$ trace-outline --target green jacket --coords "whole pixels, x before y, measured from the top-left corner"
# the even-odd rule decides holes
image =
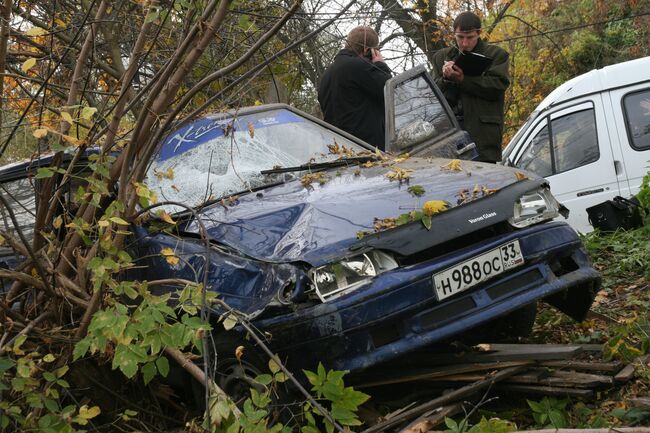
[[[492,65],[480,76],[464,76],[463,81],[459,84],[443,79],[442,74],[442,67],[445,61],[453,59],[458,52],[457,47],[450,47],[439,50],[433,57],[433,74],[436,84],[440,87],[455,113],[459,114],[460,109],[464,118],[463,125],[477,145],[480,160],[494,162],[501,160],[501,150],[504,119],[504,99],[505,91],[510,83],[508,74],[509,60],[509,53],[498,46],[489,44],[480,38],[473,51],[492,58]]]

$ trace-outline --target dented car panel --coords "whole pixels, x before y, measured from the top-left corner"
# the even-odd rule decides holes
[[[397,98],[388,98],[391,142],[399,149],[429,156],[387,155],[322,121],[281,104],[244,109],[228,114],[210,115],[172,131],[150,163],[145,181],[177,223],[171,228],[156,220],[132,225],[127,247],[136,264],[122,275],[133,280],[163,280],[167,285],[151,285],[150,290],[160,294],[177,290],[186,281],[202,283],[230,307],[245,316],[292,368],[312,368],[321,361],[329,368],[359,371],[438,342],[458,337],[543,299],[577,320],[585,318],[601,282],[599,275],[591,266],[577,234],[564,222],[552,221],[564,209],[552,196],[545,180],[529,173],[486,163],[459,160],[464,156],[471,159],[475,151],[435,88],[430,91],[423,105],[408,95],[434,83],[421,70],[407,76],[410,87]],[[30,177],[44,161],[0,169],[0,181],[7,192],[9,183]],[[214,304],[211,311],[214,322],[231,311]],[[389,89],[399,89],[400,79],[395,79]],[[459,159],[443,159],[441,155],[457,155]],[[172,203],[190,205],[191,211]],[[233,330],[245,334],[240,324]]]
[[[392,169],[381,164],[367,169],[354,166],[327,171],[328,180],[322,185],[317,184],[305,187],[299,182],[289,182],[251,194],[240,196],[233,206],[213,206],[201,212],[200,218],[211,237],[238,250],[247,255],[262,260],[277,262],[306,261],[315,267],[341,257],[341,252],[358,245],[356,233],[373,230],[373,220],[394,217],[410,210],[419,210],[425,200],[409,193],[408,186],[418,184],[427,192],[424,198],[446,201],[452,210],[458,206],[461,190],[471,196],[476,186],[482,190],[475,195],[477,199],[484,196],[482,188],[498,191],[518,182],[513,170],[486,163],[464,161],[462,170],[450,170],[443,167],[449,161],[437,158],[431,159],[411,158],[398,165],[402,170],[411,170],[409,182],[390,181],[386,176]],[[504,220],[512,215],[512,203],[516,197],[509,196],[497,211],[495,206],[499,200],[492,200],[475,213],[470,208],[466,213],[466,219],[474,219],[471,229]],[[445,231],[455,237],[468,230],[457,228],[470,222],[458,220],[463,217],[454,213],[454,231]],[[542,181],[530,181],[530,185],[517,187],[517,191],[534,189]],[[424,235],[442,234],[440,230],[427,230],[420,225],[417,229]],[[199,226],[191,221],[184,230],[198,234]],[[430,247],[437,242],[428,240],[421,248]],[[402,236],[396,232],[393,237]],[[478,220],[484,216],[485,221]]]

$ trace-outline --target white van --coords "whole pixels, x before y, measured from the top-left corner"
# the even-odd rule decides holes
[[[532,171],[548,179],[554,194],[570,211],[568,222],[577,230],[585,233],[593,230],[587,219],[587,208],[618,195],[628,197],[638,192],[643,177],[650,169],[650,56],[593,70],[570,80],[558,87],[541,102],[505,149],[503,160],[504,164]]]

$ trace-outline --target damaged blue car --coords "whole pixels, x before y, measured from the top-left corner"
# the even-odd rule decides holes
[[[176,234],[153,230],[147,225],[132,227],[131,254],[138,259],[128,278],[144,280],[177,279],[204,281],[230,307],[246,317],[291,368],[311,368],[320,361],[328,368],[359,371],[426,347],[487,327],[516,335],[531,330],[537,303],[544,300],[578,321],[584,319],[600,286],[599,274],[592,267],[576,232],[557,217],[566,210],[555,200],[546,181],[533,174],[497,165],[471,161],[477,153],[466,132],[462,131],[443,97],[423,68],[416,68],[390,80],[386,87],[386,154],[322,121],[286,105],[276,104],[241,109],[234,113],[210,115],[183,126],[168,135],[151,161],[145,182],[166,205],[162,207],[179,222]],[[235,326],[243,339],[230,338],[219,363],[220,383],[228,392],[243,376],[253,376],[263,370],[255,344],[243,338],[245,329]],[[5,190],[19,180],[2,170],[0,180]],[[160,251],[169,247],[180,260],[172,264]],[[233,355],[236,345],[248,347],[240,360]],[[215,307],[214,319],[226,312]],[[156,288],[161,291],[177,289],[171,285]],[[205,233],[210,243],[206,253]]]

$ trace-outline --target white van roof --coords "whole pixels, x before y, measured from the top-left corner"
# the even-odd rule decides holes
[[[584,95],[602,91],[648,80],[650,80],[650,56],[641,58],[604,67],[600,69],[595,69],[574,78],[564,83],[552,91],[538,106],[536,110],[542,111],[552,105]]]

